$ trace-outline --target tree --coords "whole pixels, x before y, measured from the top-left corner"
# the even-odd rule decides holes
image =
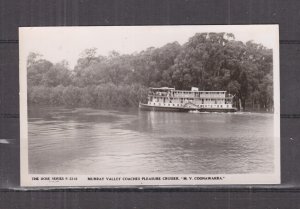
[[[27,58],[27,67],[28,67],[34,64],[43,57],[42,56],[42,55],[36,52],[30,52]]]
[[[96,63],[102,58],[96,56],[97,50],[97,48],[88,48],[90,49],[86,49],[80,53],[79,59],[77,60],[77,64],[74,69],[76,73],[80,74],[79,75],[79,77],[82,70],[83,70],[90,65],[94,63]]]
[[[71,77],[70,79],[71,73],[66,67],[68,65],[64,62],[62,62],[51,66],[48,70],[48,71],[44,73],[43,77],[42,82],[45,86],[54,87],[58,86],[59,85],[67,86],[68,85],[71,83]]]
[[[43,59],[39,60],[35,60],[35,61],[30,63],[30,64],[27,68],[27,74],[28,86],[35,86],[42,85],[43,83],[43,78],[46,73],[52,68],[53,64],[46,60]]]

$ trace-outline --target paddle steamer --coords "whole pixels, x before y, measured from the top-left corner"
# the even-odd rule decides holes
[[[232,102],[234,96],[223,91],[199,91],[198,88],[192,87],[191,91],[179,90],[175,90],[175,88],[161,87],[163,88],[149,88],[148,98],[148,102],[146,104],[140,103],[138,107],[142,110],[159,111],[166,111],[199,112],[235,112],[236,108],[233,107]]]

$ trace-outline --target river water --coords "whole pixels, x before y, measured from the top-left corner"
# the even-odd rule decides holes
[[[259,113],[185,113],[163,112],[147,112],[135,110],[105,110],[82,108],[71,109],[47,107],[30,107],[29,112],[29,173],[34,174],[161,174],[211,174],[264,173],[273,172],[274,167],[273,118],[273,114]]]

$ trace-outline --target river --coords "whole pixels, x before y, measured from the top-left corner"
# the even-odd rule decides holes
[[[266,173],[273,172],[274,168],[273,115],[265,113],[187,113],[165,112],[147,112],[135,110],[103,110],[86,108],[30,107],[29,112],[29,173],[34,174],[172,174],[223,174]]]

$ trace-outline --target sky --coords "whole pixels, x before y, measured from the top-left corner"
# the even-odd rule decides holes
[[[277,25],[227,25],[217,26],[212,26],[110,26],[66,27],[22,27],[19,31],[20,59],[26,60],[29,53],[34,52],[42,54],[43,58],[55,63],[59,62],[63,60],[67,60],[71,69],[75,66],[81,52],[88,48],[97,48],[97,55],[107,56],[113,50],[123,54],[127,54],[144,50],[150,47],[160,47],[168,43],[176,41],[182,44],[186,43],[188,39],[197,33],[208,32],[226,32],[234,34],[236,40],[246,42],[251,40],[273,49],[278,46],[279,42]]]

